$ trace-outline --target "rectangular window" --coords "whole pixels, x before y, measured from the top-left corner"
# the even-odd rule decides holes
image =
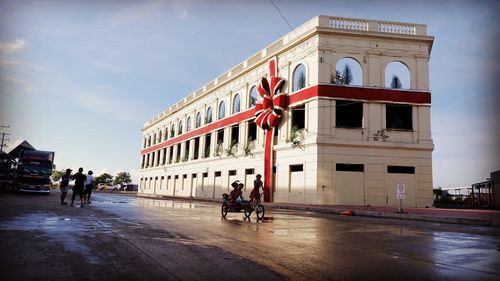
[[[390,130],[399,130],[412,131],[412,105],[400,105],[386,104],[386,128]]]
[[[150,160],[150,156],[149,152],[146,156],[146,159],[145,168],[148,168],[149,166]]]
[[[163,150],[162,165],[165,165],[166,163],[167,148],[164,148]]]
[[[190,140],[189,140],[185,142],[185,151],[183,160],[186,161],[188,161],[189,157],[190,147]]]
[[[195,173],[193,173],[192,176],[192,178],[197,178],[197,174]]]
[[[301,105],[292,109],[292,121],[291,125],[292,127],[292,131],[295,130],[299,130],[305,128],[305,105]]]
[[[335,115],[336,117],[336,127],[351,128],[361,128],[363,119],[363,103],[355,101],[347,100],[348,101],[341,100],[337,100],[335,109],[336,111]]]
[[[167,179],[170,180],[171,178],[170,174],[168,177],[167,175]]]
[[[364,172],[364,164],[355,164],[341,163],[337,163],[336,166],[336,171],[355,172]]]
[[[228,176],[236,176],[237,171],[235,170],[229,170],[228,174],[230,175]]]
[[[208,172],[205,172],[201,175],[204,177],[208,177]]]
[[[231,144],[234,144],[239,143],[239,124],[235,125],[234,124],[231,128],[231,135],[230,140],[231,138]]]
[[[169,153],[168,162],[168,164],[171,164],[172,163],[173,155],[173,146],[170,146],[168,149]]]
[[[210,153],[211,139],[211,134],[206,134],[205,137],[205,143],[204,154],[204,158],[206,158],[210,157]]]
[[[303,164],[300,164],[296,165],[291,165],[289,166],[290,170],[290,172],[302,172],[303,170]]]
[[[252,141],[257,139],[257,126],[253,119],[252,120],[247,122],[247,126],[248,130],[247,135],[248,136],[247,139],[248,141]]]
[[[217,156],[221,155],[223,151],[224,133],[224,129],[221,129],[217,131],[216,139],[216,143],[215,154]]]
[[[195,160],[199,158],[200,139],[199,137],[196,137],[194,141],[194,152],[193,159]]]
[[[217,137],[216,139],[217,143],[223,143],[224,141],[224,129],[221,129],[217,131]]]
[[[174,179],[178,179],[179,177],[180,176],[176,175],[175,174]]]
[[[157,153],[154,152],[152,153],[151,154],[152,159],[151,157],[151,164],[152,162],[151,166],[154,166],[155,160],[155,154]]]
[[[215,173],[214,171],[214,176],[217,177],[221,177],[221,171],[216,171]]]
[[[158,150],[156,153],[157,155],[157,159],[156,166],[159,166],[160,164],[160,152],[162,151]]]
[[[145,167],[145,163],[146,155],[142,155],[142,159],[141,168],[144,168]]]
[[[250,169],[245,169],[245,175],[251,175],[255,173],[253,168],[248,168]]]
[[[181,143],[177,144],[177,149],[176,158],[176,162],[177,164],[180,160],[181,154],[181,144],[179,144]]]
[[[387,173],[406,174],[415,174],[415,167],[411,166],[388,166],[387,169]]]
[[[187,178],[187,174],[183,174],[183,179],[186,179]]]

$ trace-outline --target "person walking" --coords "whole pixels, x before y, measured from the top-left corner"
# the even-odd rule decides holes
[[[68,168],[66,170],[64,175],[62,175],[60,186],[61,196],[60,195],[61,204],[63,205],[67,205],[67,202],[66,204],[65,199],[69,190],[69,186],[70,176],[72,170]]]
[[[88,171],[85,182],[85,187],[83,192],[84,196],[84,202],[85,204],[89,204],[91,203],[90,198],[92,191],[94,180],[92,174],[93,176],[93,172],[92,171]]]
[[[78,194],[80,198],[81,203],[81,207],[84,207],[84,200],[83,193],[86,177],[87,176],[83,174],[83,168],[80,167],[77,173],[72,176],[71,175],[71,179],[75,180],[75,184],[73,190],[71,202],[70,206],[73,206],[76,195]]]

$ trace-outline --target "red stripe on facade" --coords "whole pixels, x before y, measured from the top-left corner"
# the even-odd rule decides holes
[[[324,97],[350,99],[384,102],[414,103],[417,104],[431,104],[431,93],[429,92],[384,89],[340,86],[338,85],[316,85],[311,87],[307,88],[288,96],[288,104],[293,104],[313,98],[318,97]],[[206,134],[218,129],[244,121],[249,119],[254,118],[254,107],[245,111],[199,128],[151,147],[142,150],[140,154],[146,154],[192,138]]]
[[[417,104],[431,104],[431,92],[411,91],[388,89],[367,88],[355,87],[350,87],[335,85],[315,85],[317,86],[310,87],[289,96],[289,104],[293,104],[316,97],[325,97],[349,99],[386,102],[416,103]]]
[[[141,154],[144,154],[155,151],[186,140],[206,134],[218,129],[235,124],[248,119],[254,118],[254,108],[251,109],[223,119],[209,124],[205,126],[191,131],[182,135],[178,136],[156,145],[152,146],[141,151]]]

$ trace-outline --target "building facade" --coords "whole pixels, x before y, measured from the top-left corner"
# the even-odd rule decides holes
[[[142,143],[139,193],[185,197],[221,198],[221,194],[230,191],[230,183],[237,179],[245,184],[244,193],[248,199],[256,174],[264,174],[265,162],[271,167],[266,176],[271,180],[267,185],[266,201],[314,204],[399,206],[396,190],[397,186],[404,187],[403,207],[423,207],[432,205],[432,152],[434,147],[431,135],[430,119],[431,99],[428,67],[433,38],[427,35],[426,25],[372,20],[319,16],[312,19],[184,98],[147,122],[142,129]],[[255,123],[257,108],[266,107],[259,89],[263,77],[273,81],[271,76],[281,77],[285,82],[275,95],[285,96],[283,110],[275,110],[282,118],[269,134]],[[272,153],[271,159],[265,159],[269,148]]]

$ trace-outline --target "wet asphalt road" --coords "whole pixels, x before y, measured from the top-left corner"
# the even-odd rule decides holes
[[[266,220],[257,222],[253,213],[251,221],[243,221],[243,213],[229,213],[227,220],[221,220],[219,204],[151,199],[110,193],[94,193],[93,203],[83,208],[58,205],[58,192],[46,196],[35,196],[0,194],[0,280],[500,280],[500,228],[457,225],[401,220],[353,217],[285,210],[266,210]]]

